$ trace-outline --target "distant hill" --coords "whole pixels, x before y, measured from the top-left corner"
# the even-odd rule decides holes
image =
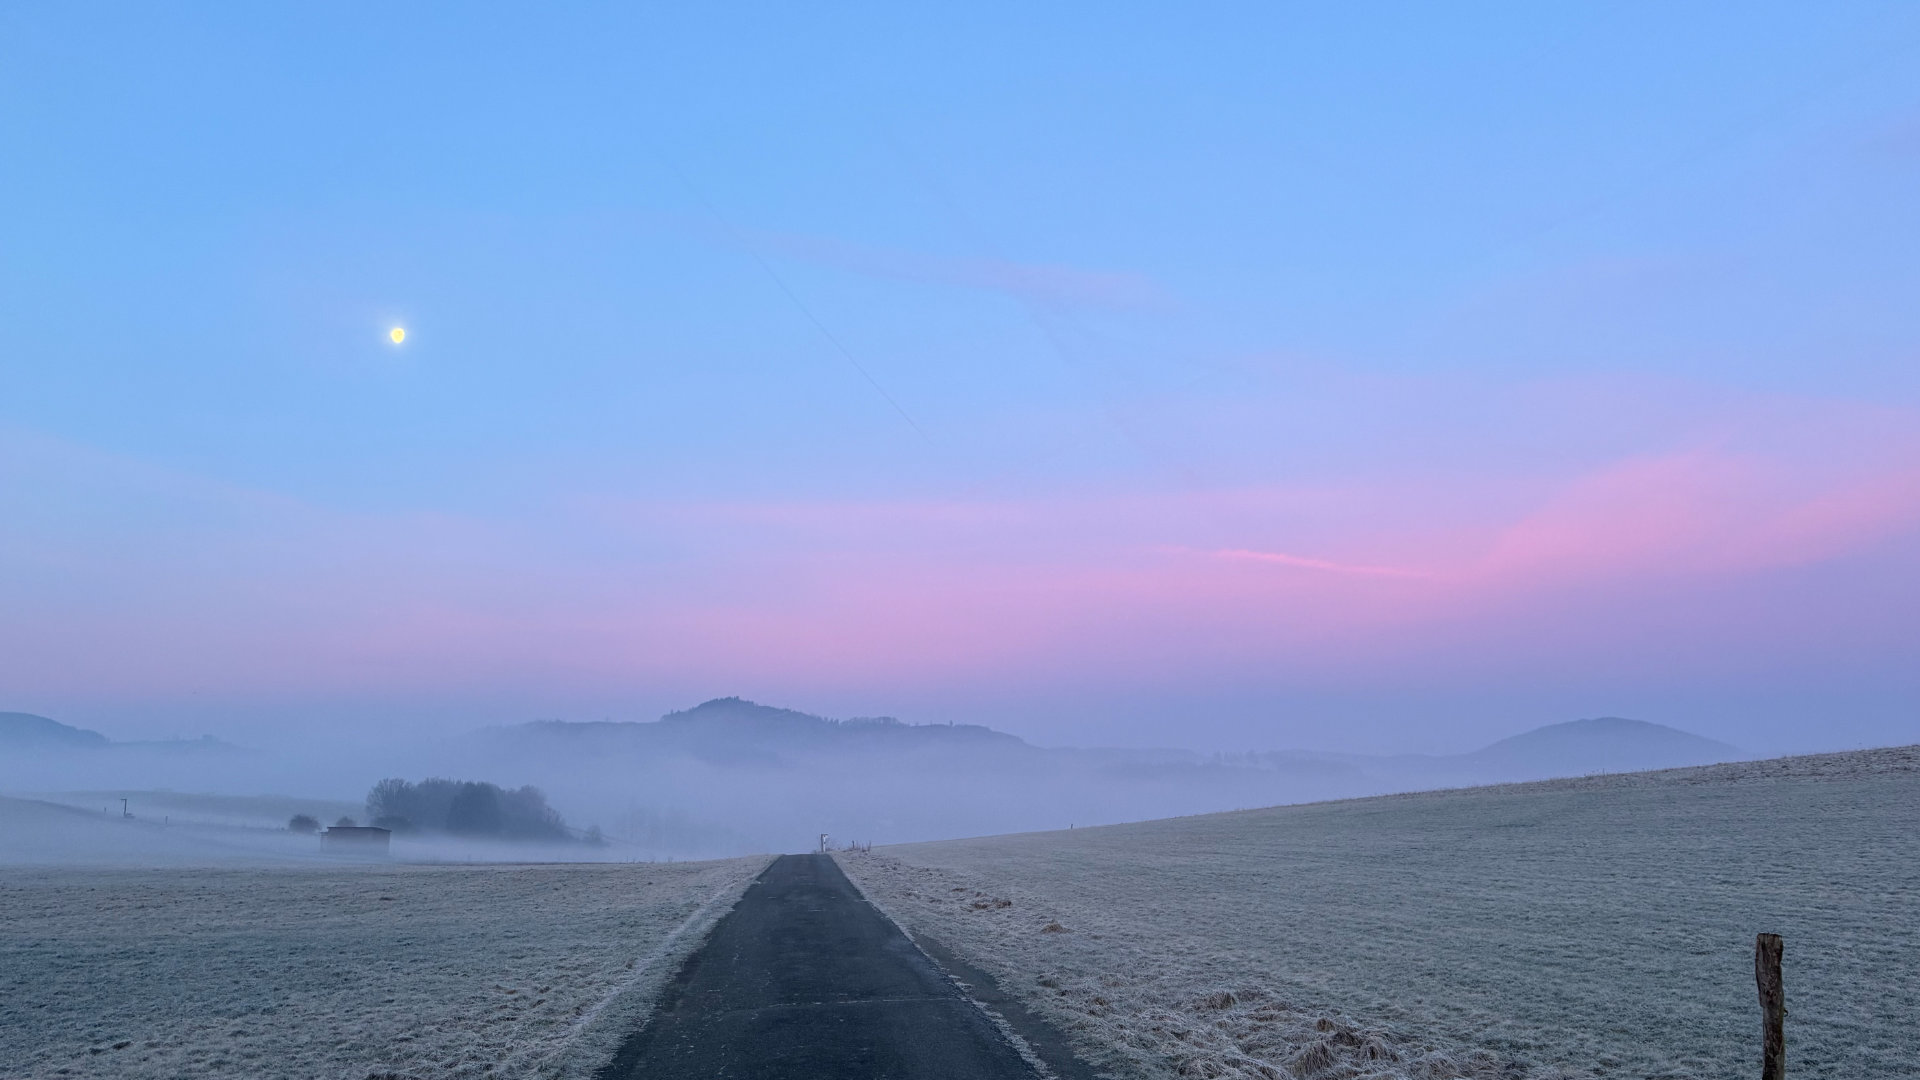
[[[1046,749],[981,725],[904,723],[892,717],[833,718],[722,697],[650,722],[535,722],[479,731],[459,748],[460,758],[438,766],[501,776],[542,787],[576,820],[602,823],[609,838],[681,855],[703,857],[757,850],[803,850],[817,844],[821,832],[843,840],[887,841],[1014,831],[1272,803],[1283,778],[1273,771],[1249,769],[1186,771],[1205,758],[1192,753]]]
[[[1018,737],[977,725],[907,724],[891,717],[862,717],[840,720],[730,697],[711,700],[652,722],[588,722],[538,721],[494,730],[487,734],[496,739],[548,746],[594,747],[604,751],[681,753],[715,764],[775,763],[796,755],[820,753],[906,752],[936,748],[1034,750]]]
[[[1227,755],[1178,750],[1041,747],[981,725],[909,724],[890,717],[835,719],[732,697],[715,699],[651,722],[537,722],[485,730],[464,743],[459,768],[541,785],[574,820],[600,821],[612,837],[701,857],[751,849],[800,850],[818,843],[818,835],[884,842],[1023,831],[1389,793],[1694,765],[1738,759],[1737,748],[1659,725],[1609,717],[1549,725],[1465,754],[1386,756],[1285,751]]]
[[[155,751],[175,754],[234,751],[237,747],[209,735],[194,739],[177,739],[120,741],[110,739],[101,733],[68,725],[44,716],[15,712],[0,712],[0,745],[14,750],[80,750]]]
[[[13,749],[103,749],[112,744],[100,733],[67,725],[43,716],[14,712],[0,713],[0,745]]]
[[[1599,773],[1632,772],[1716,763],[1739,759],[1743,753],[1735,746],[1655,723],[1616,717],[1599,717],[1549,725],[1499,741],[1462,758],[1474,766],[1526,779]]]

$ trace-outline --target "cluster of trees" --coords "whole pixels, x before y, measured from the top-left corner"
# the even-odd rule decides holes
[[[321,822],[310,815],[302,813],[293,815],[288,824],[289,831],[301,834],[318,834],[321,829]],[[352,827],[358,824],[350,817],[343,816],[335,822],[335,826]]]
[[[376,784],[367,796],[366,810],[374,825],[400,832],[429,830],[464,836],[516,840],[568,840],[571,835],[561,815],[549,806],[543,793],[532,785],[509,791],[491,783],[432,778],[416,783],[391,777]]]

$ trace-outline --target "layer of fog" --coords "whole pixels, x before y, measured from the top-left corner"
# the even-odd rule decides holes
[[[836,721],[726,698],[649,724],[526,724],[426,742],[317,742],[292,749],[252,749],[217,743],[7,746],[0,758],[0,792],[13,796],[0,837],[0,862],[302,860],[337,858],[318,837],[288,832],[291,816],[369,824],[368,793],[381,780],[443,778],[538,788],[565,821],[570,841],[532,844],[403,827],[392,839],[391,858],[413,860],[664,860],[812,849],[820,844],[891,843],[1123,822],[1242,808],[1540,777],[1683,765],[1739,757],[1738,750],[1663,728],[1616,720],[1560,725],[1468,755],[1375,757],[1281,752],[1222,756],[1171,750],[1048,749],[982,727],[913,725],[887,719]]]

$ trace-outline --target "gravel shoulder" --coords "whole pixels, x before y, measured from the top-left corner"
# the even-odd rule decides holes
[[[898,921],[976,963],[1071,1037],[1082,1054],[1117,1075],[1300,1078],[1746,1077],[1759,1067],[1750,942],[1759,929],[1786,935],[1790,1061],[1796,1077],[1907,1077],[1920,1047],[1920,853],[1920,747],[1667,771],[1384,797],[1057,832],[891,847],[839,857],[850,878]]]
[[[659,987],[768,862],[753,858],[704,863],[211,869],[0,868],[0,1048],[0,1077],[277,1077],[297,1078],[586,1076],[605,1061],[625,1032],[643,1020]]]

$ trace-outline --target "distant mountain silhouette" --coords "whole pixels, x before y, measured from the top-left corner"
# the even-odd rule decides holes
[[[1288,751],[1242,754],[1209,754],[1178,749],[1046,748],[980,725],[910,724],[888,717],[839,719],[722,697],[650,722],[536,722],[486,730],[465,744],[466,767],[537,783],[561,802],[580,789],[623,793],[573,816],[604,821],[615,839],[647,837],[664,850],[707,856],[755,849],[799,850],[817,843],[817,835],[885,842],[1035,830],[1337,798],[1719,762],[1742,756],[1736,748],[1655,724],[1610,718],[1549,725],[1465,754],[1392,756]]]
[[[1735,746],[1655,723],[1616,717],[1599,717],[1549,725],[1499,741],[1463,757],[1476,766],[1517,776],[1536,777],[1643,771],[1715,763],[1738,759],[1743,753]]]
[[[0,746],[16,749],[102,749],[112,744],[100,733],[67,725],[43,716],[14,712],[0,713]]]
[[[1223,783],[1246,796],[1247,772],[1288,777],[1290,787],[1317,796],[1669,768],[1739,759],[1739,748],[1662,725],[1612,716],[1546,725],[1462,755],[1377,755],[1285,751],[1223,756],[1176,750],[1035,747],[1016,736],[979,725],[908,724],[891,717],[835,719],[730,697],[711,700],[652,722],[587,722],[541,721],[489,730],[483,736],[541,754],[664,757],[689,757],[714,766],[780,765],[822,755],[878,761],[897,760],[1003,772],[1062,767],[1095,771],[1116,780],[1205,785]]]
[[[17,712],[0,712],[0,792],[104,791],[111,789],[147,791],[159,788],[205,790],[209,779],[240,775],[233,767],[241,755],[257,761],[257,755],[209,737],[193,740],[121,741],[40,715]]]
[[[195,739],[175,739],[124,741],[112,740],[101,733],[68,725],[44,716],[15,712],[2,712],[0,716],[0,745],[17,750],[86,750],[153,751],[172,753],[188,753],[208,751],[231,751],[239,748],[208,735]]]
[[[680,752],[714,764],[775,763],[793,755],[838,752],[909,752],[932,748],[956,748],[1034,749],[1017,737],[977,725],[907,724],[891,717],[861,717],[839,720],[731,697],[710,700],[687,710],[672,712],[654,722],[587,722],[539,721],[495,730],[495,737],[546,744],[562,742],[614,751]]]

